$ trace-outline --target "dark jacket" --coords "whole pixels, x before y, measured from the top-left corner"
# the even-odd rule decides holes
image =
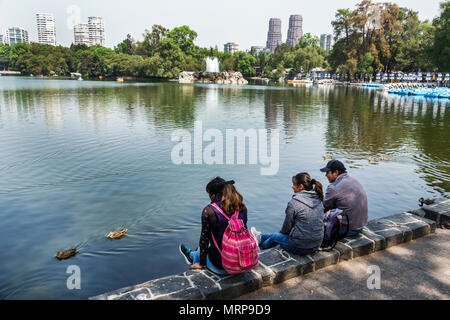
[[[286,215],[282,228],[280,232],[288,235],[292,244],[297,247],[303,249],[310,249],[319,248],[322,242],[324,232],[323,227],[324,209],[321,201],[315,191],[302,191],[295,194],[289,202],[285,211]]]
[[[365,226],[368,220],[368,206],[367,197],[363,187],[357,180],[346,173],[339,175],[335,182],[331,183],[327,188],[323,203],[325,211],[336,208],[342,209],[349,216],[350,229],[353,230],[359,229]]]

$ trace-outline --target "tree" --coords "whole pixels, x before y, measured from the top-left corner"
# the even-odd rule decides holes
[[[134,39],[130,36],[132,35],[128,34],[126,39],[117,45],[114,50],[117,53],[121,53],[125,54],[132,55],[135,53],[136,49],[136,45]]]
[[[240,59],[238,63],[237,70],[243,74],[244,75],[254,76],[256,74],[255,67],[257,60],[255,57],[249,54],[246,54]]]
[[[185,54],[192,54],[195,50],[194,40],[196,39],[197,35],[197,33],[193,30],[191,30],[188,26],[184,25],[180,27],[177,27],[168,32],[167,36],[175,41],[175,42]]]
[[[159,42],[166,37],[169,30],[160,25],[153,25],[152,27],[152,31],[150,32],[149,30],[145,30],[144,35],[143,33],[144,38],[143,42],[138,44],[138,50],[140,54],[150,56],[154,55]]]
[[[436,29],[435,32],[435,37],[433,47],[433,52],[434,60],[437,66],[441,71],[446,72],[450,72],[450,45],[449,47],[450,39],[450,1],[445,1],[440,4],[441,11],[440,16],[433,21],[433,24]]]

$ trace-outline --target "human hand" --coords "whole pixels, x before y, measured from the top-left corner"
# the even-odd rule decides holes
[[[196,264],[192,264],[189,269],[203,269],[203,267],[204,266],[200,265],[200,263],[194,263]]]

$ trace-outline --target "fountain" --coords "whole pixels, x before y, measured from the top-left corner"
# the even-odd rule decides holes
[[[219,63],[217,57],[206,57],[206,72],[194,72],[182,71],[179,77],[179,83],[192,83],[196,82],[203,83],[226,84],[239,85],[248,83],[248,81],[244,79],[240,72],[219,72]]]
[[[219,72],[219,63],[217,57],[212,58],[208,57],[206,59],[206,72]]]

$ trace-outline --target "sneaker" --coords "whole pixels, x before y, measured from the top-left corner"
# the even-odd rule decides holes
[[[191,249],[187,247],[183,244],[180,244],[179,246],[179,250],[180,252],[183,256],[184,257],[187,264],[190,265],[193,263],[193,260],[190,255],[191,251]]]
[[[258,245],[260,245],[261,241],[261,236],[262,232],[257,231],[255,227],[251,227],[251,233],[253,236]]]

